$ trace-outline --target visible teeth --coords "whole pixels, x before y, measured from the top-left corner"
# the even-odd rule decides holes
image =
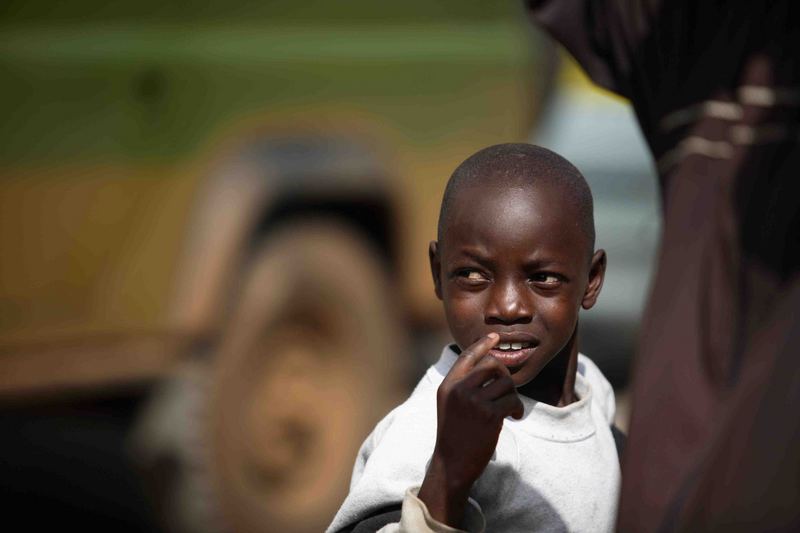
[[[505,351],[514,350],[518,350],[530,347],[532,343],[526,342],[514,342],[512,343],[498,343],[497,349]]]
[[[496,347],[498,349],[504,351],[514,350],[518,350],[528,348],[533,345],[529,342],[514,342],[510,343],[498,343]]]

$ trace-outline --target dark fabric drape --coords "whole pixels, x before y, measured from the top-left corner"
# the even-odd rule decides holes
[[[800,404],[800,276],[800,31],[800,4],[790,1],[750,2],[631,0],[554,0],[528,2],[530,16],[557,38],[599,84],[630,98],[659,170],[664,226],[657,270],[641,332],[639,351],[634,363],[633,410],[625,459],[618,527],[619,531],[800,531],[800,418],[793,413]]]

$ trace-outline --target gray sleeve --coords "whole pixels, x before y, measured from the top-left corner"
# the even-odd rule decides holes
[[[418,488],[408,489],[405,495],[402,506],[402,512],[399,523],[389,524],[380,529],[377,533],[485,533],[485,519],[477,503],[470,499],[466,508],[463,527],[466,529],[456,529],[434,520],[430,515],[425,505],[416,495]]]

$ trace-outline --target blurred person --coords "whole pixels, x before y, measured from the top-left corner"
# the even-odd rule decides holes
[[[597,367],[577,349],[578,310],[593,308],[602,286],[606,263],[605,251],[595,250],[591,191],[576,167],[549,150],[526,144],[501,144],[477,152],[456,169],[446,187],[439,217],[438,240],[430,244],[429,254],[435,292],[442,302],[454,344],[445,347],[438,362],[429,368],[408,400],[385,417],[365,441],[358,455],[349,494],[328,531],[467,531],[610,531],[614,527],[620,470],[617,440],[622,438],[612,425],[615,407],[613,389]]]
[[[630,441],[626,447],[618,527],[619,531],[800,531],[800,419],[791,414],[800,403],[800,358],[796,357],[800,330],[800,183],[796,177],[800,168],[800,71],[796,59],[800,46],[800,6],[787,0],[771,2],[707,2],[643,0],[528,0],[531,16],[567,48],[597,84],[629,98],[658,166],[664,223],[658,267],[640,337],[640,349],[635,362]]]

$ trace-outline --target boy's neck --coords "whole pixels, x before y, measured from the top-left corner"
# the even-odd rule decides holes
[[[536,401],[559,407],[566,406],[576,401],[575,386],[577,367],[577,358],[578,352],[576,339],[578,335],[574,334],[564,348],[540,373],[536,378],[529,383],[517,389],[519,393]]]

